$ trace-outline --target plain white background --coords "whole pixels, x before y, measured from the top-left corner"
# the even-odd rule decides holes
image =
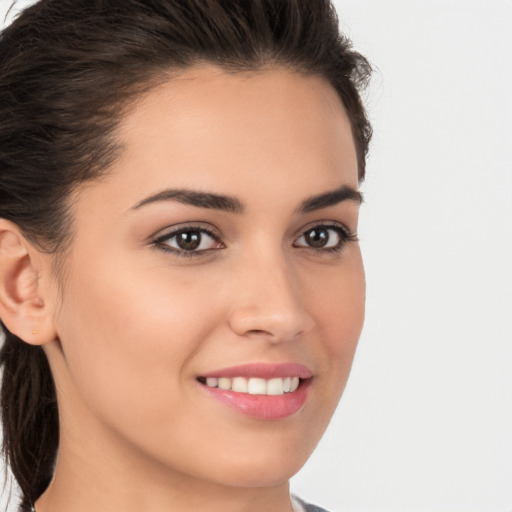
[[[363,207],[360,234],[367,270],[367,320],[347,390],[325,437],[307,465],[292,481],[293,489],[302,496],[339,512],[512,512],[512,184],[512,0],[336,0],[343,29],[375,66],[375,75],[367,101],[375,132],[364,190],[367,204]],[[0,0],[1,20],[12,0]]]

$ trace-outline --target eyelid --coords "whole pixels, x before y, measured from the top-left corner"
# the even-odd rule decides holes
[[[205,255],[217,250],[226,248],[222,234],[215,227],[208,223],[198,222],[192,222],[177,224],[160,230],[149,239],[149,244],[158,249],[180,256],[191,257]],[[311,222],[302,227],[295,235],[293,239],[293,246],[300,249],[307,249],[319,253],[337,252],[341,251],[346,244],[350,242],[358,241],[357,235],[345,224],[337,221],[329,220],[320,220]],[[222,247],[208,248],[197,250],[189,250],[177,248],[164,243],[175,236],[184,231],[197,231],[206,234]],[[305,245],[295,245],[307,232],[315,228],[332,229],[338,231],[338,235],[341,239],[336,246],[332,247],[317,248]]]
[[[212,251],[225,248],[225,244],[222,240],[222,236],[219,231],[209,224],[205,224],[200,222],[194,222],[192,223],[182,223],[159,230],[156,234],[151,237],[149,243],[154,247],[167,252],[170,252],[176,255],[188,257],[199,256]],[[193,251],[182,250],[163,243],[172,238],[178,234],[185,231],[197,231],[205,234],[209,236],[215,241],[223,246],[213,249],[205,249]]]
[[[308,231],[316,227],[331,228],[340,229],[347,237],[357,241],[357,234],[353,231],[345,224],[341,222],[330,220],[320,220],[311,222],[300,228],[300,230],[296,233],[295,238],[296,239],[304,235]]]
[[[358,242],[357,234],[351,230],[343,223],[330,220],[319,221],[313,222],[301,228],[300,232],[295,236],[293,246],[299,249],[304,249],[323,255],[342,252],[346,245],[351,242]],[[320,228],[336,230],[340,238],[339,243],[332,247],[316,247],[305,245],[294,245],[302,238],[306,235],[306,233],[315,228]]]

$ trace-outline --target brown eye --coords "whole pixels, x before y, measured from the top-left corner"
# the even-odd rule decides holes
[[[192,251],[197,249],[201,246],[202,236],[199,231],[184,231],[175,235],[177,247],[183,250]]]
[[[314,228],[304,233],[304,239],[305,243],[311,247],[320,248],[324,247],[328,244],[330,237],[328,229],[324,228]]]
[[[168,251],[171,251],[177,254],[188,255],[198,254],[206,250],[224,248],[224,245],[219,241],[217,237],[205,229],[199,228],[182,228],[163,235],[153,242],[157,246]]]
[[[306,231],[294,242],[294,246],[299,247],[309,248],[317,250],[333,250],[335,251],[342,248],[346,241],[352,240],[353,238],[348,232],[348,230],[341,227],[342,226],[321,225],[317,225]]]

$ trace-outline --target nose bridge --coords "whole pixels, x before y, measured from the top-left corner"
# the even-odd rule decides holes
[[[233,297],[233,307],[230,319],[231,327],[237,334],[252,337],[266,337],[273,341],[284,341],[293,339],[300,334],[312,328],[313,320],[304,306],[299,277],[296,271],[281,250],[271,250],[267,248],[257,250],[239,261],[235,276],[237,292]]]

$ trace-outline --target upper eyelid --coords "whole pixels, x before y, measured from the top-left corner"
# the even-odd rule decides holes
[[[204,225],[206,224],[194,222],[195,223],[185,223],[161,229],[151,236],[149,237],[149,241],[153,243],[157,243],[166,239],[170,238],[180,232],[189,230],[192,231],[196,230],[207,234],[220,242],[223,237],[219,230],[214,227],[210,224]]]
[[[157,244],[171,238],[180,232],[190,230],[196,230],[205,233],[213,238],[218,242],[225,244],[224,236],[219,229],[209,223],[204,223],[200,221],[198,222],[182,223],[162,229],[157,232],[149,238],[149,242],[153,244]],[[352,230],[345,224],[341,222],[332,220],[325,219],[310,222],[296,231],[292,238],[294,242],[301,237],[308,231],[316,227],[333,228],[341,229],[348,237],[357,237],[357,233]]]
[[[151,238],[149,244],[152,248],[160,250],[174,255],[181,258],[186,257],[191,258],[195,257],[198,258],[204,256],[212,251],[216,251],[226,247],[220,236],[213,232],[214,230],[203,226],[191,225],[181,225],[166,229],[160,231],[161,235],[157,235]],[[198,231],[210,237],[214,242],[222,245],[224,247],[211,248],[196,250],[188,250],[175,247],[172,247],[170,243],[165,243],[171,241],[178,233],[186,231]]]
[[[341,222],[332,220],[321,220],[309,223],[299,229],[296,233],[295,238],[302,236],[308,231],[316,227],[333,228],[338,228],[345,232],[348,236],[356,236],[356,233],[352,230],[345,224]]]

